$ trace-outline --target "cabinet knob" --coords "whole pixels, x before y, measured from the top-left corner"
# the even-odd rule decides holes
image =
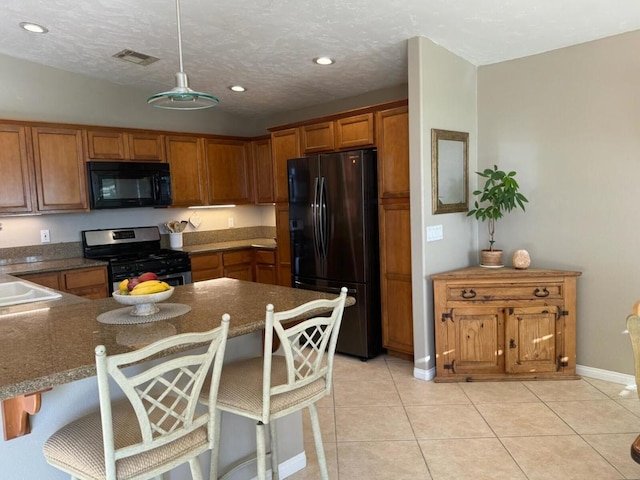
[[[516,348],[516,344],[514,339],[510,339],[509,344],[509,348],[514,349]]]
[[[476,292],[472,289],[468,290],[468,292],[465,288],[465,290],[462,290],[461,297],[467,299],[471,299],[475,297],[476,297]]]
[[[534,294],[537,297],[545,297],[549,296],[550,292],[548,291],[546,287],[542,288],[543,289],[537,288],[535,289]]]

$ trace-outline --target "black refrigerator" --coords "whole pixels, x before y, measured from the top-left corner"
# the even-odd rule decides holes
[[[356,304],[345,309],[335,351],[359,357],[364,360],[378,355],[382,349],[380,301],[377,189],[377,162],[375,149],[360,150],[317,155],[288,160],[289,212],[291,247],[292,283],[293,287],[338,294],[342,286],[348,287],[348,295],[356,298]]]

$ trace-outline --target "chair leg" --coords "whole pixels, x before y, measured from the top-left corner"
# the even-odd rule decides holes
[[[265,434],[265,426],[260,420],[256,425],[257,456],[257,474],[258,480],[266,480],[266,457]]]
[[[214,444],[211,453],[210,471],[209,476],[210,480],[218,480],[218,471],[219,453],[221,430],[221,425],[222,411],[216,408],[214,414]]]
[[[270,436],[271,465],[272,473],[271,480],[279,480],[279,475],[278,468],[279,462],[277,448],[278,444],[277,439],[276,424],[276,420],[269,422]]]
[[[317,411],[315,404],[311,404],[309,407],[310,416],[314,440],[318,462],[320,470],[321,479],[325,480],[329,479],[322,439],[322,436]]]
[[[195,480],[203,480],[203,479],[200,462],[199,461],[199,457],[196,457],[189,460],[189,464],[191,472],[192,479]]]

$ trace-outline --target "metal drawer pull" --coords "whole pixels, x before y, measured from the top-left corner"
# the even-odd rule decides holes
[[[545,297],[549,296],[550,292],[548,291],[546,287],[542,288],[543,289],[537,288],[535,289],[534,294],[537,297]]]
[[[476,297],[476,292],[472,289],[471,288],[468,292],[466,289],[462,291],[461,296],[466,299],[471,299]]]

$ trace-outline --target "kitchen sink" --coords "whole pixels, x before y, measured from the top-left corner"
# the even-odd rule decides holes
[[[61,297],[61,294],[47,288],[41,287],[29,282],[23,281],[14,281],[12,282],[0,283],[0,306],[6,306],[57,299]]]

